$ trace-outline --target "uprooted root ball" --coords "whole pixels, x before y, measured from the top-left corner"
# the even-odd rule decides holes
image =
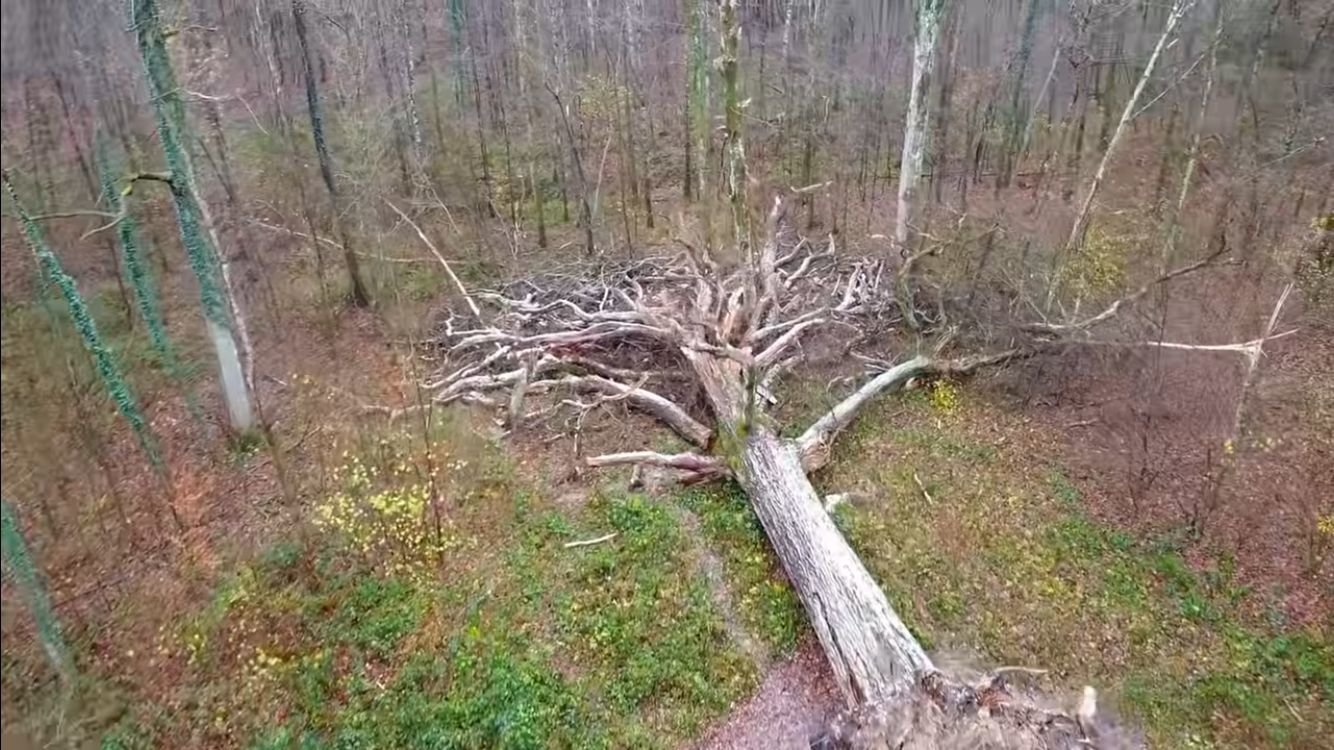
[[[977,682],[961,681],[939,672],[923,673],[908,696],[890,704],[868,705],[847,711],[834,718],[826,732],[811,743],[812,750],[1138,750],[1145,747],[1142,737],[1118,725],[1110,714],[1096,710],[1096,691],[1087,686],[1076,710],[1071,714],[1049,697],[1011,682],[1003,670]]]

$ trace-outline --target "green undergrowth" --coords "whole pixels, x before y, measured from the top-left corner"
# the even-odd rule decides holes
[[[701,519],[701,529],[711,548],[718,551],[722,560],[725,578],[746,629],[760,638],[773,656],[790,655],[806,630],[804,614],[794,592],[784,579],[778,562],[767,542],[758,520],[741,491],[734,485],[694,489],[681,495],[680,502]]]
[[[696,574],[696,544],[664,503],[620,492],[596,496],[584,508],[558,508],[496,466],[474,466],[504,460],[437,449],[434,465],[469,479],[434,485],[451,499],[437,521],[428,486],[408,451],[374,442],[337,471],[337,488],[316,510],[317,526],[240,567],[217,587],[208,605],[162,632],[157,656],[179,675],[175,685],[127,716],[108,735],[103,747],[386,748],[522,748],[673,747],[698,733],[756,686],[756,668],[729,636],[704,578]],[[566,543],[611,535],[611,539],[572,548]]]
[[[755,689],[759,677],[750,640],[772,656],[788,655],[807,632],[803,614],[745,498],[734,486],[701,487],[659,499],[605,489],[580,506],[548,500],[561,494],[520,480],[507,458],[456,415],[446,415],[429,434],[357,434],[308,513],[312,521],[256,557],[235,563],[204,604],[167,622],[152,648],[153,684],[126,684],[129,708],[104,735],[104,748],[516,748],[681,747]],[[1021,424],[948,382],[882,400],[843,437],[816,489],[853,494],[834,516],[915,634],[941,659],[1047,668],[1046,684],[1060,696],[1094,684],[1104,705],[1145,730],[1155,748],[1315,748],[1334,728],[1334,652],[1328,631],[1287,627],[1236,581],[1226,558],[1203,568],[1186,563],[1183,546],[1171,539],[1140,540],[1095,522],[1084,513],[1079,484],[1034,458]]]
[[[1073,692],[1086,683],[1101,689],[1104,703],[1144,729],[1154,747],[1315,747],[1334,730],[1334,645],[1327,630],[1288,628],[1274,618],[1253,616],[1265,603],[1235,582],[1230,561],[1222,557],[1202,571],[1186,563],[1181,546],[1173,539],[1139,540],[1091,520],[1083,513],[1079,488],[1055,467],[1040,468],[1022,449],[996,446],[1006,428],[986,421],[1008,419],[994,408],[965,401],[947,409],[929,388],[879,405],[880,412],[898,414],[892,423],[868,414],[849,434],[822,480],[833,491],[855,491],[858,502],[838,509],[838,521],[909,626],[932,650],[979,665],[1015,664],[1048,669],[1054,687]]]

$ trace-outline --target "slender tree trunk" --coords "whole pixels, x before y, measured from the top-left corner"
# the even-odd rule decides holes
[[[895,243],[900,253],[906,256],[909,250],[910,224],[926,150],[926,139],[929,123],[929,104],[927,100],[929,81],[935,60],[941,20],[945,4],[944,0],[916,0],[916,32],[909,103],[900,168],[896,217]]]
[[[706,29],[707,23],[707,9],[706,0],[686,0],[691,3],[688,16],[687,111],[686,115],[693,141],[686,144],[688,152],[693,151],[693,163],[694,191],[696,199],[704,199],[708,192],[708,155],[710,151],[711,137],[709,115],[709,53]]]
[[[75,669],[41,574],[28,549],[17,515],[7,500],[0,500],[0,548],[3,552],[4,566],[12,576],[34,619],[38,638],[48,659],[63,684],[68,687],[75,678]]]
[[[198,194],[196,180],[187,150],[185,112],[177,82],[167,52],[156,0],[138,0],[133,7],[132,27],[135,31],[151,94],[159,136],[170,175],[169,185],[184,246],[200,288],[201,302],[208,331],[216,353],[224,396],[232,428],[241,432],[254,425],[249,378],[245,374],[236,337],[239,333],[247,351],[244,323],[230,287],[226,259],[217,246],[204,205]]]
[[[305,0],[293,0],[292,7],[294,25],[301,50],[306,92],[307,108],[322,179],[329,195],[334,224],[337,229],[351,286],[352,301],[359,307],[368,306],[370,299],[361,272],[358,258],[345,227],[334,170],[325,132],[322,103],[313,66],[305,18]]]
[[[956,69],[960,34],[958,28],[961,21],[962,9],[956,5],[951,7],[945,23],[944,33],[948,52],[942,56],[944,63],[940,76],[936,121],[937,125],[932,150],[933,154],[931,183],[934,202],[938,204],[942,199],[942,189],[949,163],[949,139],[952,122],[953,86]]]
[[[401,9],[400,25],[402,41],[403,64],[402,68],[405,105],[413,152],[414,163],[416,174],[415,179],[421,180],[425,174],[425,146],[421,116],[416,97],[416,58],[417,52],[413,45],[410,20],[410,16],[416,15],[411,11],[410,0],[404,0]]]
[[[486,209],[489,215],[494,215],[494,196],[485,129],[481,88],[476,59],[476,52],[471,42],[473,34],[471,25],[469,21],[466,33],[469,41],[466,50],[472,87],[474,109],[476,118],[475,126],[477,135]]]
[[[1077,251],[1082,243],[1089,224],[1093,202],[1106,175],[1107,169],[1130,120],[1163,52],[1174,35],[1181,20],[1193,5],[1195,0],[1175,0],[1156,45],[1132,94],[1124,108],[1119,122],[1108,143],[1098,167],[1086,192],[1067,242],[1056,258],[1055,272],[1049,286],[1046,308],[1050,309],[1060,285],[1057,280],[1062,266],[1068,256]]]
[[[1009,185],[1017,161],[1020,136],[1019,124],[1023,119],[1022,104],[1025,78],[1031,56],[1039,4],[1043,0],[1028,0],[1017,57],[1014,62],[1009,105],[1006,121],[1005,149],[1000,173],[997,178],[998,187],[1005,187]]]
[[[1223,12],[1224,0],[1218,0],[1215,9],[1215,28],[1209,51],[1209,64],[1200,104],[1192,134],[1181,185],[1169,223],[1168,236],[1163,248],[1159,269],[1165,272],[1172,260],[1180,239],[1182,214],[1188,197],[1199,158],[1200,147],[1207,118],[1207,114],[1216,77],[1218,59],[1217,54],[1222,35],[1224,19]]]
[[[1029,114],[1020,144],[1018,153],[1021,158],[1029,147],[1038,111],[1051,88],[1061,54],[1061,45],[1058,40],[1043,84]]]
[[[746,193],[747,175],[739,80],[739,67],[738,50],[741,31],[736,0],[722,0],[720,27],[722,55],[720,59],[723,79],[727,152],[727,190],[731,209],[736,246],[749,265],[753,251],[750,235]]]
[[[547,88],[555,100],[562,120],[563,127],[576,176],[579,184],[581,216],[585,234],[585,253],[592,256],[596,251],[592,223],[592,212],[590,203],[588,185],[583,167],[582,161],[568,113],[558,93],[548,83]],[[565,220],[568,221],[568,203],[565,212]]]

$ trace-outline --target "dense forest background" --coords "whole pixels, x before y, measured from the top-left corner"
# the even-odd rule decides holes
[[[1334,730],[1330,624],[1334,562],[1334,2],[1283,0],[1007,0],[1000,2],[800,0],[216,0],[3,0],[3,268],[4,721],[7,741],[114,747],[328,747],[764,746],[722,718],[777,679],[825,688],[752,721],[823,714],[836,700],[784,571],[742,496],[730,485],[685,489],[583,469],[583,457],[608,450],[676,450],[620,400],[578,401],[575,418],[523,411],[497,394],[449,392],[451,337],[482,319],[473,302],[544,294],[521,279],[568,282],[691,251],[743,269],[764,239],[767,211],[780,194],[796,246],[785,284],[828,278],[831,308],[889,268],[885,305],[836,338],[806,343],[803,373],[773,373],[788,395],[772,401],[782,420],[806,422],[826,411],[863,375],[917,351],[1024,351],[993,370],[923,380],[849,429],[850,448],[813,479],[821,494],[852,497],[834,518],[918,639],[978,661],[1048,667],[1053,690],[1096,683],[1156,747],[1315,747]],[[696,415],[704,397],[679,384],[667,388]]]

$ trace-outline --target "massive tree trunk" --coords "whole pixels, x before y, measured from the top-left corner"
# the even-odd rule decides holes
[[[920,672],[933,668],[930,659],[889,604],[886,597],[824,509],[802,467],[801,454],[795,442],[781,440],[765,427],[753,431],[742,450],[737,477],[802,603],[834,673],[835,679],[848,705],[876,704],[904,694]]]
[[[747,394],[744,367],[732,360],[688,349],[683,352],[705,392],[725,445],[732,444],[735,454],[730,461],[736,479],[746,493],[788,577],[829,660],[836,681],[848,705],[875,704],[901,695],[912,685],[920,671],[933,669],[930,659],[893,610],[882,591],[824,509],[804,470],[801,446],[795,441],[781,439],[758,419],[747,425]]]

